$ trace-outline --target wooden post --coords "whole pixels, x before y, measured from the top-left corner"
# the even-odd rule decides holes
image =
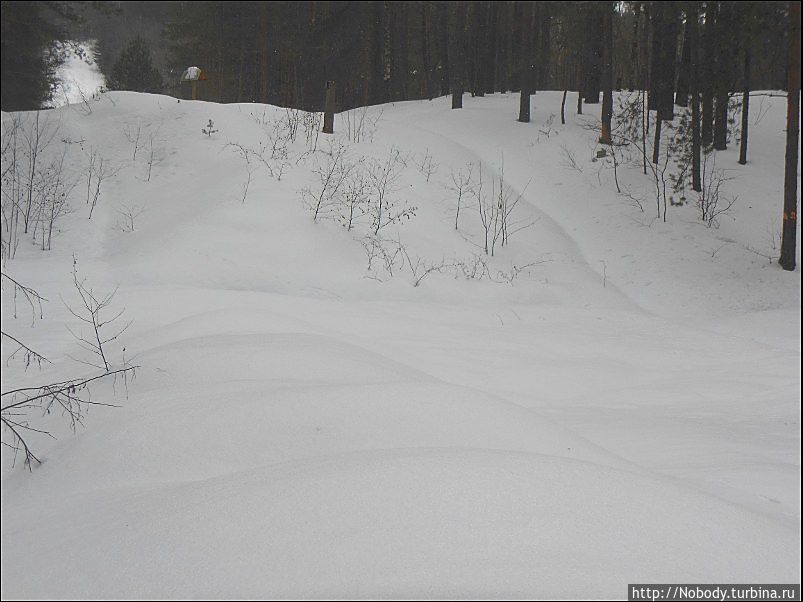
[[[335,93],[335,82],[330,80],[326,82],[326,89],[324,113],[324,119],[322,132],[330,134],[334,132]]]
[[[192,100],[197,100],[197,84],[198,84],[197,80],[192,80],[191,83],[191,96]]]

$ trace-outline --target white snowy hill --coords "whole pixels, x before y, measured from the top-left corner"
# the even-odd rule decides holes
[[[2,391],[95,373],[67,327],[77,330],[72,264],[97,292],[117,290],[110,311],[133,323],[107,350],[117,365],[124,356],[139,367],[132,383],[100,383],[92,398],[118,407],[93,406],[74,434],[60,415],[31,414],[29,423],[58,437],[29,436],[42,463],[30,471],[5,447],[2,456],[2,597],[341,598],[625,597],[627,582],[800,582],[800,272],[783,272],[774,260],[782,206],[785,99],[756,97],[749,165],[739,167],[737,144],[717,155],[717,167],[728,171],[722,195],[739,198],[711,229],[699,220],[693,196],[658,219],[653,182],[637,165],[619,168],[618,177],[631,195],[617,194],[609,159],[595,159],[594,108],[559,125],[560,93],[538,92],[530,125],[516,122],[518,95],[465,98],[465,109],[452,112],[448,98],[381,106],[337,116],[335,136],[315,135],[310,115],[262,105],[221,105],[118,92],[43,113],[58,131],[51,154],[68,147],[67,170],[78,183],[48,252],[26,238],[2,270],[46,297],[41,320],[3,288],[3,330],[13,333],[53,362],[25,370],[9,340],[2,341]],[[376,230],[369,213],[344,228],[345,203],[326,202],[316,222],[310,206],[326,167],[341,151],[353,174],[378,175],[384,165],[399,174],[384,199],[409,216]],[[464,194],[458,218],[452,173],[467,172],[489,192],[503,173],[511,212],[506,244],[485,255],[484,232],[475,196]],[[91,221],[85,176],[92,155],[108,167]],[[372,211],[363,201],[352,216]]]

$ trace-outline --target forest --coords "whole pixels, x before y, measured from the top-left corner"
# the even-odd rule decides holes
[[[674,106],[691,108],[693,190],[700,191],[700,149],[725,150],[728,137],[729,104],[735,96],[742,106],[741,163],[746,163],[751,90],[799,90],[799,2],[237,2],[2,2],[2,110],[38,109],[53,93],[56,69],[66,48],[53,43],[67,39],[96,39],[100,64],[110,88],[185,95],[179,77],[189,65],[201,68],[205,77],[196,90],[196,98],[223,103],[256,102],[332,114],[357,107],[453,94],[453,108],[461,108],[463,92],[475,97],[506,91],[520,92],[519,121],[529,122],[530,96],[544,90],[564,90],[560,113],[564,123],[568,91],[577,113],[600,104],[601,140],[611,143],[614,90],[642,91],[641,112],[658,111],[652,146],[653,164],[658,162],[662,121],[675,119]],[[795,234],[791,194],[787,193],[788,238]],[[780,263],[792,267],[789,250]],[[790,141],[790,164],[798,162]],[[797,111],[790,111],[790,120],[798,121]],[[647,155],[645,129],[641,140]]]
[[[799,239],[800,2],[312,2],[2,1],[0,180],[0,462],[2,599],[644,599],[686,582],[697,599],[718,599],[727,583],[736,599],[800,599],[801,263]]]

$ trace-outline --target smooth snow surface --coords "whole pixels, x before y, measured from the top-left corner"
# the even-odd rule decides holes
[[[106,93],[86,111],[71,105],[49,112],[74,144],[70,168],[83,174],[91,146],[121,170],[106,186],[91,221],[80,184],[48,254],[25,242],[3,269],[47,297],[43,319],[14,318],[11,290],[3,290],[3,326],[54,361],[40,370],[5,361],[15,347],[3,341],[3,390],[92,373],[65,326],[76,326],[60,298],[75,304],[71,272],[74,253],[81,273],[98,291],[120,286],[114,303],[134,322],[119,342],[140,367],[127,395],[119,382],[93,388],[93,396],[121,407],[93,407],[75,435],[58,416],[34,417],[59,439],[31,438],[45,462],[30,473],[2,450],[2,597],[337,598],[625,597],[627,582],[800,582],[800,272],[786,273],[771,262],[782,209],[785,99],[757,98],[748,166],[740,167],[735,143],[716,160],[734,178],[725,185],[739,200],[715,229],[699,223],[693,203],[670,208],[665,223],[647,195],[643,213],[615,189],[612,172],[593,161],[595,134],[580,126],[595,115],[558,117],[561,93],[538,92],[530,125],[516,122],[518,95],[464,98],[465,109],[452,112],[448,98],[368,108],[367,115],[378,120],[373,136],[351,147],[354,156],[385,158],[392,145],[411,157],[394,199],[419,208],[415,217],[395,230],[413,261],[467,260],[481,252],[479,217],[468,199],[455,229],[449,170],[482,162],[486,181],[499,172],[523,197],[518,216],[534,225],[517,233],[487,261],[492,274],[531,264],[511,284],[432,273],[416,287],[409,269],[366,271],[365,222],[350,233],[330,219],[314,223],[299,191],[313,183],[313,156],[289,168],[280,181],[255,166],[245,202],[246,164],[226,143],[255,147],[266,137],[261,122],[285,115],[284,109],[255,105],[219,105],[134,93]],[[652,185],[635,166],[619,175],[632,190],[649,195]],[[122,206],[142,210],[131,233],[118,228]],[[415,166],[428,152],[440,166],[428,182]],[[152,134],[156,159],[149,182],[146,163]],[[347,142],[345,119],[336,117],[336,137]],[[143,132],[136,160],[130,138],[137,127]],[[568,165],[566,151],[573,153],[582,172]],[[218,133],[201,133],[211,118]],[[306,147],[301,132],[294,153]]]

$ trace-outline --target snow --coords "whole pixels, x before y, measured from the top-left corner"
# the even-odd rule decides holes
[[[81,103],[96,96],[105,85],[105,80],[96,63],[94,41],[81,43],[73,42],[65,45],[64,50],[66,58],[56,71],[56,78],[58,82],[51,103],[55,107],[71,104]]]
[[[409,270],[368,272],[360,239],[366,228],[349,233],[331,220],[314,223],[298,192],[314,182],[310,157],[277,180],[256,168],[243,203],[246,164],[226,143],[256,147],[266,134],[254,119],[285,116],[284,109],[259,105],[223,105],[116,91],[91,102],[91,113],[69,105],[55,110],[65,138],[85,141],[70,152],[71,167],[81,173],[90,145],[123,170],[109,181],[91,221],[79,186],[50,253],[25,244],[4,269],[47,297],[43,320],[14,319],[11,292],[3,290],[3,325],[55,362],[26,372],[4,340],[2,390],[89,373],[67,329],[75,323],[59,297],[73,304],[72,260],[99,291],[119,286],[115,305],[134,321],[120,343],[140,367],[126,393],[120,382],[93,388],[93,396],[120,407],[94,407],[74,435],[57,415],[41,418],[59,439],[31,438],[45,462],[30,473],[2,449],[2,593],[4,597],[330,598],[620,598],[630,582],[800,582],[800,271],[787,273],[768,260],[782,209],[784,99],[764,97],[750,136],[750,163],[739,167],[736,144],[717,158],[733,178],[726,186],[740,200],[716,229],[700,224],[692,205],[669,208],[667,223],[616,194],[611,172],[592,160],[595,135],[580,126],[592,114],[547,122],[559,108],[561,92],[536,94],[531,125],[516,123],[518,95],[465,96],[465,109],[452,112],[448,98],[371,107],[366,115],[378,121],[374,135],[351,145],[353,154],[382,159],[393,145],[419,159],[428,151],[441,166],[428,183],[411,160],[399,183],[398,202],[418,206],[417,216],[397,229],[410,257],[434,261],[472,258],[480,232],[476,211],[465,205],[457,234],[448,171],[482,161],[486,178],[499,171],[524,196],[520,216],[534,223],[488,260],[493,274],[533,263],[510,284],[433,273],[415,287]],[[144,145],[133,160],[129,133],[140,127],[144,142],[153,133],[156,159],[149,182]],[[122,205],[142,208],[132,233],[117,228]],[[619,175],[634,190],[650,190],[638,168]],[[566,165],[563,147],[575,153],[582,173]],[[336,117],[336,137],[346,142],[345,119]],[[211,118],[218,133],[200,133]]]

